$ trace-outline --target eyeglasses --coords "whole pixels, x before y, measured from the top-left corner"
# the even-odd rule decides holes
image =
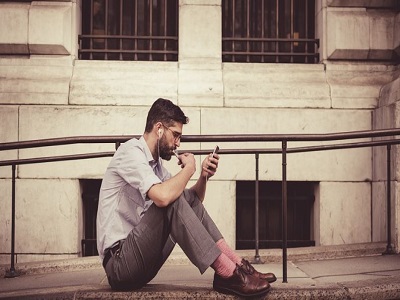
[[[163,127],[164,127],[170,131],[171,131],[171,132],[173,135],[174,141],[177,142],[181,139],[182,134],[171,129],[163,124],[162,123]]]

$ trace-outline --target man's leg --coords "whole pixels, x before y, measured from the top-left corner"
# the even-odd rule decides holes
[[[202,223],[197,215],[203,217],[203,221],[209,219],[208,215],[202,205],[192,208],[188,203],[194,201],[187,201],[192,195],[186,190],[177,200],[166,208],[162,208],[152,205],[143,217],[138,226],[134,228],[123,243],[121,247],[119,255],[114,255],[107,264],[106,269],[110,285],[116,289],[127,289],[138,288],[144,285],[152,279],[157,273],[169,255],[173,248],[173,242],[170,240],[169,233],[173,236],[174,240],[178,242],[188,257],[199,269],[203,273],[216,259],[221,253],[214,240],[220,238],[220,234],[215,225],[206,224],[211,230],[213,236],[206,230],[206,225]]]
[[[175,202],[168,206],[167,214],[168,214],[171,227],[171,236],[180,246],[190,260],[199,270],[202,274],[214,262],[221,253],[220,249],[216,246],[216,241],[223,237],[222,236],[215,224],[211,219],[201,202],[193,191],[186,189],[180,197]]]
[[[122,243],[119,253],[114,253],[105,268],[109,282],[112,288],[118,290],[130,290],[140,288],[153,278],[159,269],[158,265],[160,265],[163,258],[162,254],[165,245],[169,245],[168,241],[169,235],[169,227],[166,213],[166,209],[152,205],[145,214],[140,222],[130,233]]]

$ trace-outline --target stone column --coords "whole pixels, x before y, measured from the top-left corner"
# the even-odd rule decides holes
[[[387,152],[386,147],[374,147],[373,164],[373,187],[372,191],[373,233],[373,241],[387,241],[387,181]],[[381,129],[400,128],[400,69],[398,68],[393,72],[394,80],[382,87],[379,100],[379,107],[374,111],[373,128],[377,130]],[[396,252],[400,253],[400,159],[400,146],[392,146],[391,155],[391,240]]]
[[[223,106],[222,66],[221,61],[222,54],[221,5],[221,0],[180,0],[179,7],[179,42],[178,101],[179,105],[188,106]]]

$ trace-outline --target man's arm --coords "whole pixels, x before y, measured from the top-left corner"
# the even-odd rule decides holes
[[[163,207],[167,206],[171,203],[175,201],[183,192],[188,182],[193,175],[196,169],[194,155],[186,153],[180,156],[181,160],[183,166],[179,173],[162,183],[153,185],[147,192],[148,197],[153,201],[156,206]]]

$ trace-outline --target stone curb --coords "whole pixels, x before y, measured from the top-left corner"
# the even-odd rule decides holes
[[[73,300],[84,299],[238,299],[238,297],[230,295],[226,295],[215,292],[212,288],[185,286],[180,286],[159,284],[155,285],[150,284],[145,287],[137,291],[129,292],[116,292],[102,286],[73,286],[61,288],[42,289],[4,293],[0,295],[0,299],[75,299]],[[257,299],[347,299],[400,299],[400,276],[395,276],[390,278],[384,278],[380,280],[367,280],[337,284],[324,284],[311,287],[289,284],[276,284],[267,295]]]
[[[386,243],[368,243],[364,244],[359,244],[332,246],[306,247],[304,248],[292,248],[288,249],[288,261],[295,261],[318,260],[351,257],[371,256],[383,253],[386,248]],[[81,257],[71,259],[57,260],[42,262],[35,262],[16,264],[16,270],[22,275],[27,275],[70,271],[97,268],[102,268],[99,257]],[[282,249],[277,249],[263,250],[259,250],[260,259],[262,263],[269,263],[282,262]],[[165,265],[184,265],[190,263],[184,253],[174,253],[167,261]],[[245,258],[254,263],[255,250],[238,250],[237,252],[240,256]],[[10,267],[9,265],[0,265],[0,276],[3,276]]]

